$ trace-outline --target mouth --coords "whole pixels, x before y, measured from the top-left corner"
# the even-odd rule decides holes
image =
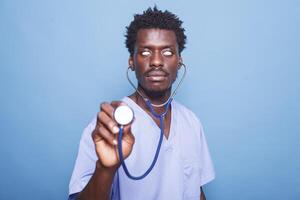
[[[166,72],[160,71],[153,71],[149,72],[146,76],[146,80],[147,79],[150,81],[154,82],[158,82],[165,81],[167,78],[168,74],[164,73]]]

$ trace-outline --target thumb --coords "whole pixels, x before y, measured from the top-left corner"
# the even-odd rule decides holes
[[[132,126],[131,122],[130,124],[124,126],[123,138],[122,139],[128,143],[133,144],[134,142],[134,136],[131,131],[131,124]]]

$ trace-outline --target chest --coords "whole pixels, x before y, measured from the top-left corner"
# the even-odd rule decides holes
[[[170,137],[167,141],[164,137],[159,156],[154,168],[146,178],[139,181],[135,181],[128,179],[122,170],[119,170],[119,183],[122,199],[138,200],[143,199],[147,200],[158,199],[165,199],[182,200],[186,193],[193,191],[194,197],[198,199],[199,190],[199,172],[200,168],[194,164],[199,163],[198,159],[200,156],[196,149],[200,146],[199,141],[193,132],[197,131],[194,127],[186,126],[186,122],[183,120],[175,117],[169,124]],[[148,169],[153,159],[159,138],[159,130],[157,122],[153,119],[142,120],[139,118],[133,127],[133,133],[136,139],[132,153],[126,160],[127,167],[133,175],[141,175]],[[131,190],[134,188],[135,193],[129,193],[125,191]],[[170,188],[176,188],[176,190],[170,190]],[[190,135],[185,135],[186,131]]]
[[[171,114],[172,116],[171,112],[168,112],[165,117],[162,118],[164,119],[160,119],[151,115],[149,115],[153,121],[156,125],[158,127],[161,129],[163,129],[164,136],[167,140],[169,138],[171,126],[171,117],[172,119]]]

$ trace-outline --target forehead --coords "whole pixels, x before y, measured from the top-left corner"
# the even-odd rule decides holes
[[[157,47],[162,46],[173,46],[177,47],[177,42],[175,33],[171,30],[159,29],[140,29],[137,34],[136,44],[136,47],[145,46],[153,46]]]

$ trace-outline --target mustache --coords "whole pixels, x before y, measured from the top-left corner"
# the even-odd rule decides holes
[[[164,74],[166,76],[170,75],[169,74],[169,73],[161,68],[157,69],[158,68],[153,68],[149,70],[144,73],[146,75],[144,76],[149,76],[153,73],[157,73]]]

